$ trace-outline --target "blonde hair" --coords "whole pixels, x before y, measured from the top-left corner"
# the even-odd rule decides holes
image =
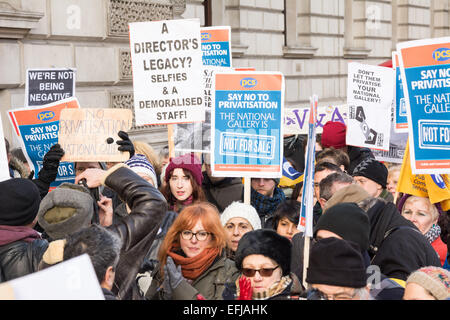
[[[135,153],[144,155],[152,165],[154,168],[157,176],[161,175],[161,166],[158,155],[156,153],[152,147],[147,143],[142,141],[133,141],[133,144],[135,149]]]
[[[433,221],[438,219],[439,217],[439,212],[435,205],[431,203],[429,198],[427,197],[412,196],[408,197],[404,203],[402,210],[402,214],[406,205],[406,204],[413,203],[421,200],[425,201],[426,204],[430,213],[431,213],[433,220]]]

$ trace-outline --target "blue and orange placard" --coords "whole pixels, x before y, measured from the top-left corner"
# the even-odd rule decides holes
[[[450,37],[420,40],[397,44],[397,51],[399,55],[400,66],[405,95],[407,110],[410,147],[411,166],[413,174],[441,174],[450,173]]]
[[[404,98],[403,88],[400,70],[399,63],[398,53],[394,51],[392,54],[392,59],[393,67],[395,74],[395,88],[394,92],[395,98],[394,103],[395,101],[394,122],[394,128],[395,132],[400,133],[407,133],[408,129],[407,110],[405,96]]]
[[[280,178],[282,174],[283,152],[283,133],[284,77],[280,72],[222,72],[214,74],[213,83],[214,89],[211,134],[211,159],[213,176],[238,177],[253,177]]]
[[[35,178],[38,178],[38,173],[42,167],[43,163],[43,157],[54,144],[58,143],[59,121],[61,110],[68,108],[79,108],[78,100],[74,97],[38,107],[31,107],[9,110],[8,115],[16,135],[19,139],[22,149],[27,160],[30,165],[30,169],[34,171]],[[57,186],[64,182],[69,182],[73,183],[75,179],[75,170],[73,162],[61,162],[59,166],[57,178],[50,186],[52,188]]]
[[[213,27],[205,27],[201,28],[201,43],[203,56],[202,57],[203,65],[206,66],[227,67],[230,68],[232,65],[231,42],[231,30],[229,26],[217,26]]]

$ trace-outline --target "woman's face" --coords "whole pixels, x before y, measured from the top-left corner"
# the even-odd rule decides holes
[[[200,219],[197,222],[191,230],[182,230],[179,236],[180,238],[180,246],[183,251],[187,257],[191,258],[196,256],[200,254],[205,248],[209,247],[211,240],[211,234],[208,234],[205,240],[201,241],[196,238],[201,236],[196,233],[208,232],[204,228]],[[189,231],[197,235],[190,234],[191,239],[185,239],[183,236],[183,231]]]
[[[273,260],[265,256],[258,254],[253,254],[245,257],[242,263],[242,269],[252,269],[256,270],[263,269],[274,269],[272,275],[267,277],[262,277],[258,271],[253,277],[245,276],[250,279],[252,288],[253,288],[253,293],[263,292],[269,289],[272,285],[280,280],[282,276],[282,271],[280,266]]]
[[[427,201],[428,200],[424,198],[420,198],[414,201],[406,201],[403,208],[402,212],[402,216],[414,223],[419,230],[424,234],[429,231],[433,224],[437,222],[437,218],[433,220],[433,216]]]
[[[388,174],[388,176],[386,189],[393,195],[395,195],[396,189],[396,187],[398,183],[400,172],[401,171],[397,170],[392,172]]]
[[[280,235],[285,237],[292,241],[292,237],[296,234],[300,232],[301,231],[297,229],[297,224],[292,223],[288,218],[284,217],[279,220],[276,232]]]
[[[169,180],[169,184],[171,192],[175,198],[179,201],[184,201],[192,195],[193,189],[191,182],[189,177],[185,175],[183,169],[179,168],[173,169],[173,171],[171,176]]]
[[[239,240],[241,239],[244,234],[248,232],[253,230],[253,228],[247,219],[239,217],[235,217],[230,219],[229,219],[225,226],[225,232],[227,237],[226,241],[227,247],[233,251],[237,250]]]

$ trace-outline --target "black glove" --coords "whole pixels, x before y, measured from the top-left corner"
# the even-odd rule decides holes
[[[58,169],[60,162],[60,160],[63,156],[65,152],[60,146],[59,144],[54,144],[50,149],[45,155],[43,159],[43,165],[42,169],[38,172],[38,179],[44,182],[49,184],[53,182],[56,178],[58,173]]]
[[[125,152],[129,152],[130,156],[130,158],[135,154],[135,150],[134,146],[127,133],[123,131],[119,131],[118,134],[118,136],[123,140],[119,140],[115,142],[119,145],[118,150],[121,151]]]
[[[164,272],[163,289],[166,294],[171,299],[173,290],[177,288],[184,278],[182,274],[181,265],[177,267],[171,257],[167,257],[166,263],[164,266]]]

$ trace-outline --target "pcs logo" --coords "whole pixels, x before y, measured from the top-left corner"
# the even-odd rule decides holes
[[[450,49],[448,48],[437,48],[432,54],[433,59],[437,61],[445,61],[449,59],[450,59]]]
[[[211,34],[206,32],[202,33],[201,34],[201,40],[204,41],[209,40],[211,38]]]
[[[50,120],[54,118],[55,114],[53,111],[42,111],[44,112],[40,112],[37,116],[38,119],[42,121],[46,121]]]
[[[241,79],[240,84],[242,87],[247,88],[251,88],[257,85],[257,80],[253,78],[243,78],[245,79]]]

